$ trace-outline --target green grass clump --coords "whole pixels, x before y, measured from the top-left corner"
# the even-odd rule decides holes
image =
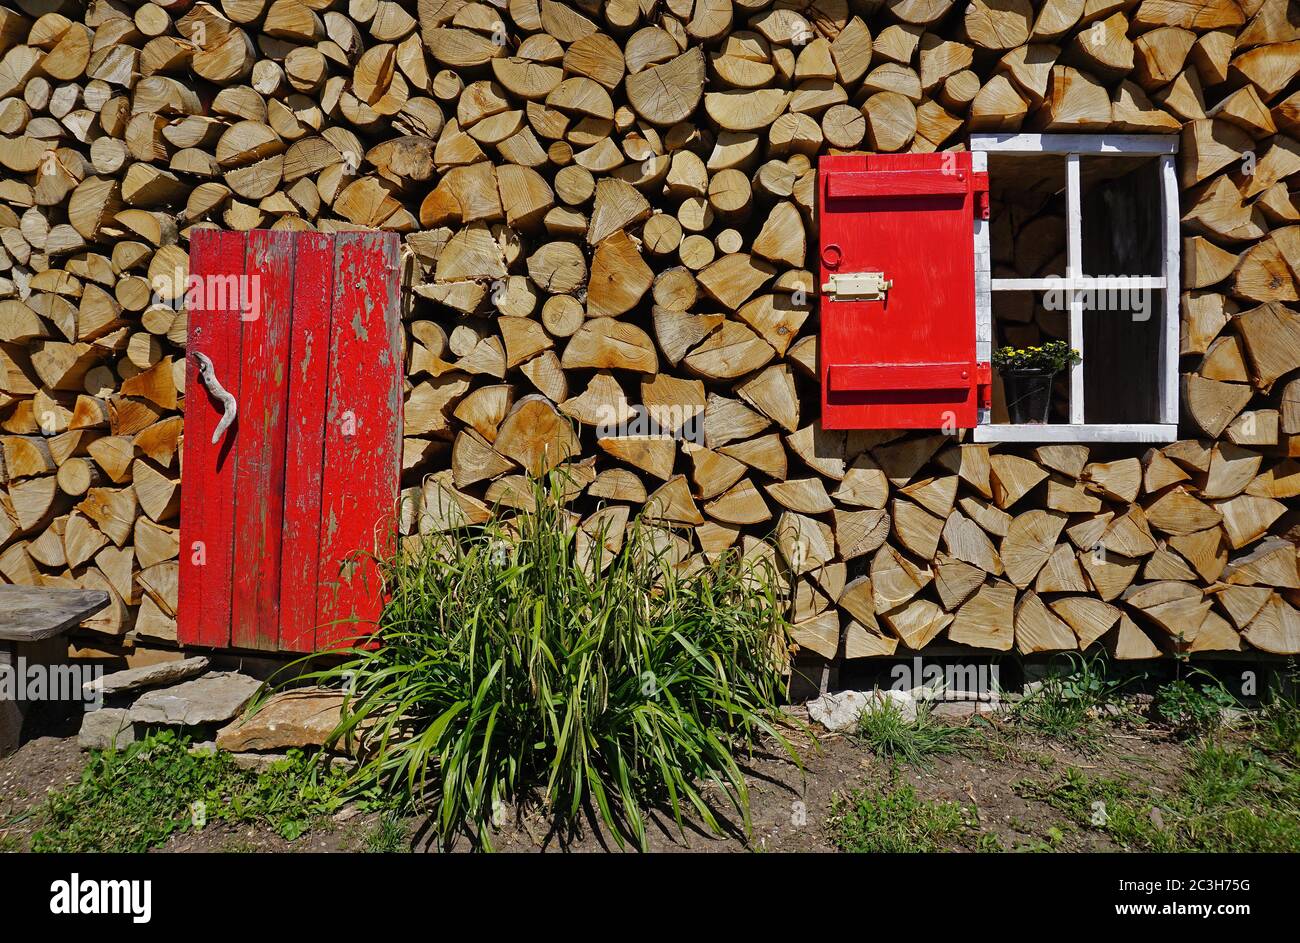
[[[1192,669],[1188,677],[1180,676],[1161,686],[1156,693],[1153,706],[1157,715],[1174,729],[1176,734],[1188,738],[1204,736],[1221,727],[1224,709],[1238,707],[1238,702],[1214,676],[1201,669]]]
[[[910,722],[904,716],[900,707],[892,701],[886,700],[861,713],[856,734],[877,756],[892,762],[916,766],[927,766],[935,756],[955,753],[960,750],[966,736],[965,728],[935,723],[927,706],[918,704],[915,720]]]
[[[1268,787],[1267,778],[1268,769],[1264,757],[1252,750],[1236,747],[1229,747],[1213,741],[1208,741],[1192,751],[1190,768],[1182,781],[1182,793],[1194,808],[1207,810],[1227,806],[1249,798],[1253,790]]]
[[[840,851],[863,853],[933,852],[959,843],[970,827],[970,814],[958,803],[922,800],[910,784],[873,785],[853,791],[846,796],[835,796],[827,828],[830,840]],[[981,844],[981,850],[994,850],[991,845]]]
[[[364,846],[365,852],[387,854],[402,852],[409,849],[409,838],[406,824],[398,812],[389,809],[383,813],[373,827],[365,835]]]
[[[645,847],[647,810],[663,807],[681,824],[689,813],[716,831],[722,830],[703,788],[708,783],[738,811],[748,830],[748,791],[737,757],[765,733],[790,749],[775,727],[786,626],[770,569],[731,551],[684,573],[670,561],[671,543],[665,531],[635,521],[617,541],[606,531],[589,536],[574,526],[565,504],[563,481],[555,475],[534,487],[533,506],[507,519],[497,515],[480,527],[427,535],[384,564],[391,599],[381,617],[374,646],[311,678],[349,691],[340,735],[354,736],[365,761],[358,777],[409,805],[433,810],[435,832],[444,846],[468,830],[485,848],[506,804],[536,803],[564,841],[588,813],[598,816],[620,845],[626,837]]]
[[[78,784],[53,793],[36,813],[41,823],[30,838],[33,852],[141,852],[163,845],[173,834],[217,821],[266,825],[290,841],[343,804],[345,775],[330,771],[320,762],[295,752],[258,774],[236,768],[227,753],[190,752],[188,740],[162,731],[117,751],[95,751]]]
[[[1081,748],[1093,748],[1101,735],[1101,714],[1114,702],[1125,683],[1107,678],[1106,661],[1100,653],[1085,655],[1067,653],[1053,661],[1046,676],[1038,687],[1015,704],[1012,714],[1014,722],[1041,735],[1064,741]]]

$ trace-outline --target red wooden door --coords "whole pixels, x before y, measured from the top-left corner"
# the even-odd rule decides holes
[[[305,652],[330,647],[362,632],[378,615],[382,600],[374,562],[354,551],[391,551],[400,478],[401,373],[397,235],[381,233],[198,232],[192,233],[190,268],[178,630],[182,644]],[[203,382],[207,371],[238,406],[233,425],[219,429],[227,404]]]
[[[976,363],[974,217],[987,191],[987,175],[973,173],[969,153],[830,155],[819,162],[817,211],[820,231],[820,368],[823,428],[833,429],[960,428],[976,425],[981,388],[987,389],[989,365]]]

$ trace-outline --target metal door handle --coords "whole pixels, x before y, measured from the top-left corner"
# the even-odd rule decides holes
[[[196,351],[194,357],[199,367],[200,379],[211,395],[222,404],[223,414],[212,435],[211,443],[215,445],[228,428],[233,424],[237,414],[237,403],[235,397],[224,388],[216,377],[213,363],[207,355]]]

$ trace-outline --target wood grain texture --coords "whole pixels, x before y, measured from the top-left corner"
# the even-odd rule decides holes
[[[291,324],[300,304],[295,296],[294,259],[295,233],[254,231],[248,234],[246,272],[251,296],[259,299],[255,310],[246,314],[242,325],[241,392],[238,438],[238,465],[236,474],[231,644],[239,648],[272,649],[278,646],[281,582],[280,577],[284,503],[286,495],[286,456],[285,439],[289,377]]]
[[[108,605],[109,594],[103,591],[43,588],[0,584],[0,639],[9,642],[33,642],[52,637],[68,630]]]
[[[330,372],[331,311],[334,292],[335,240],[326,234],[304,233],[296,241],[293,288],[295,301],[288,364],[288,396],[281,568],[279,647],[287,651],[310,651],[315,644],[317,594],[313,589],[319,568],[320,500],[324,463],[323,425]]]
[[[392,551],[400,466],[401,400],[400,325],[397,278],[398,239],[392,234],[347,234],[336,236],[336,274],[332,305],[329,390],[323,431],[325,460],[321,485],[316,648],[329,648],[373,627],[383,600],[377,570],[370,554]]]

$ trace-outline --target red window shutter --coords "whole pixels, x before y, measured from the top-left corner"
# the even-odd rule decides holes
[[[374,621],[383,602],[373,562],[355,559],[353,551],[390,551],[400,476],[401,376],[397,236],[377,233],[322,234],[257,231],[242,234],[201,229],[192,236],[181,529],[181,562],[178,634],[183,644],[268,650],[311,651],[333,645],[365,629],[350,620]],[[212,443],[225,407],[201,380],[198,355],[209,357],[216,379],[239,405],[235,422]]]
[[[976,424],[981,397],[987,397],[988,365],[976,362],[974,217],[987,211],[987,177],[973,172],[969,152],[932,154],[827,156],[819,161],[818,214],[820,233],[820,363],[823,428],[831,429],[967,428]]]

